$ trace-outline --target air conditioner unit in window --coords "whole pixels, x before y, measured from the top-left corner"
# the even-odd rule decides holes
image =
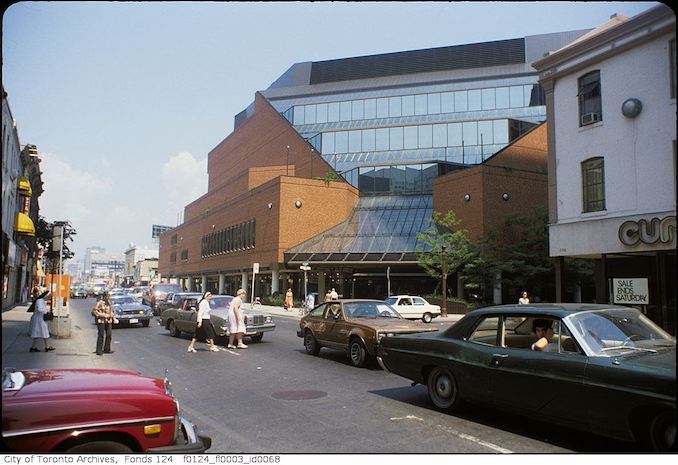
[[[581,125],[586,125],[594,123],[600,121],[600,117],[599,113],[589,113],[581,116]]]

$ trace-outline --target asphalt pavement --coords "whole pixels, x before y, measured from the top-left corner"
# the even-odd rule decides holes
[[[2,367],[12,367],[16,368],[33,367],[53,368],[60,367],[60,362],[64,357],[68,357],[68,366],[75,368],[79,367],[88,368],[105,367],[102,356],[97,356],[94,351],[96,342],[96,327],[89,321],[89,314],[79,311],[70,313],[71,325],[70,337],[58,338],[53,336],[50,340],[51,344],[57,350],[47,353],[28,352],[33,340],[28,335],[28,327],[31,315],[27,310],[29,305],[18,305],[13,308],[2,312]],[[258,304],[254,308],[277,317],[300,319],[302,315],[297,307],[287,311],[282,307]],[[431,324],[452,324],[459,320],[463,315],[455,314],[448,314],[448,316],[435,318]],[[42,350],[44,346],[40,340],[38,346]],[[95,299],[88,299],[83,302],[91,301],[94,305]],[[244,304],[248,307],[252,304]]]

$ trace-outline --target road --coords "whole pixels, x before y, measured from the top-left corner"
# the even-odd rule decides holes
[[[308,355],[296,333],[299,321],[293,318],[276,317],[277,330],[265,334],[262,343],[249,344],[249,349],[209,352],[205,344],[197,344],[198,353],[187,353],[188,337],[174,338],[154,320],[150,327],[122,327],[113,330],[115,354],[93,355],[97,331],[88,318],[93,299],[70,301],[74,338],[80,339],[80,353],[58,353],[50,359],[58,367],[86,367],[132,369],[153,377],[169,376],[184,413],[214,440],[210,452],[221,453],[515,453],[639,452],[634,446],[472,405],[461,413],[452,415],[438,411],[429,403],[425,386],[411,386],[409,381],[381,370],[378,366],[362,369],[351,367],[343,352],[322,349],[318,356]],[[36,367],[39,359],[53,354],[30,354],[36,356]]]

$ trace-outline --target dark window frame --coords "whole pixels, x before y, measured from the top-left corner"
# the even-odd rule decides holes
[[[582,190],[582,209],[583,213],[602,211],[606,211],[605,181],[604,157],[593,157],[581,162]],[[597,179],[593,179],[594,175]],[[597,174],[598,170],[601,173]]]
[[[579,125],[580,127],[599,122],[603,120],[602,109],[602,96],[600,70],[594,70],[582,76],[578,79],[578,88],[579,116]],[[598,114],[598,121],[583,122],[583,117],[589,114]]]

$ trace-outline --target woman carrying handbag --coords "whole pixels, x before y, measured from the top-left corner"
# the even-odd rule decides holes
[[[32,289],[32,293],[34,301],[34,310],[32,313],[29,325],[29,334],[33,341],[29,352],[40,352],[37,346],[38,339],[44,339],[44,344],[45,352],[53,351],[55,348],[49,345],[49,340],[50,336],[48,327],[44,316],[51,313],[46,304],[44,297],[50,293],[48,292],[40,293],[40,288],[36,286]]]

